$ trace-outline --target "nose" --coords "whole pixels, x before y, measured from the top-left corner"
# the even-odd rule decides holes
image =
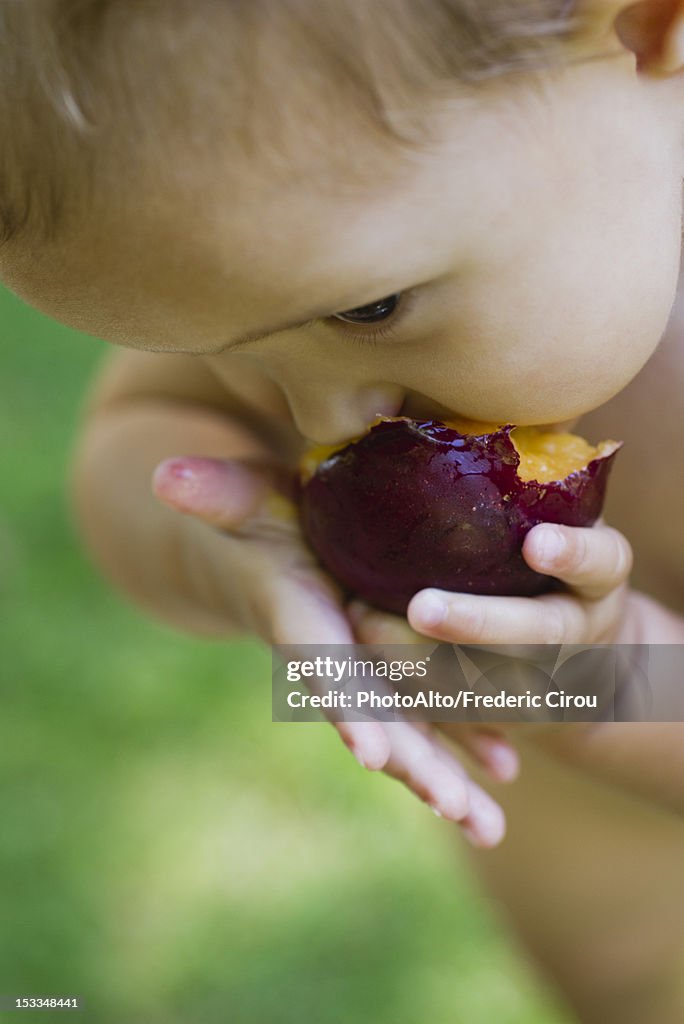
[[[293,417],[300,433],[312,444],[338,444],[360,435],[377,416],[394,416],[398,414],[404,401],[405,390],[396,384],[378,383],[360,388],[321,390],[312,388],[287,395]]]

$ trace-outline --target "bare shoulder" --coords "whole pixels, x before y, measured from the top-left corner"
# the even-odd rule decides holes
[[[129,399],[148,396],[199,402],[212,407],[229,410],[237,405],[250,406],[267,414],[291,419],[285,398],[279,388],[252,362],[238,355],[224,356],[209,356],[180,353],[156,352],[116,347],[107,352],[91,386],[88,398],[91,405],[99,410]]]
[[[154,352],[117,347],[107,353],[84,399],[83,410],[84,419],[105,414],[114,408],[132,401],[159,401],[189,403],[233,415],[280,451],[283,457],[296,459],[301,449],[301,439],[295,428],[286,400],[282,392],[251,359],[237,354],[214,356]]]

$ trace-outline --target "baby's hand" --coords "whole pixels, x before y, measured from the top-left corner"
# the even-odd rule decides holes
[[[225,537],[225,561],[216,577],[223,581],[220,603],[231,623],[258,635],[269,644],[352,644],[357,640],[338,586],[322,571],[300,532],[296,508],[284,497],[283,480],[272,468],[249,466],[239,461],[184,457],[166,460],[157,467],[153,480],[154,495],[176,509],[221,531]],[[459,822],[472,843],[479,846],[495,846],[503,837],[505,826],[503,812],[486,792],[470,780],[457,758],[432,728],[424,723],[394,722],[335,722],[336,730],[359,762],[370,770],[380,770],[400,780],[443,817]],[[511,781],[517,774],[518,758],[511,744],[491,728],[464,732],[462,746],[496,781]]]
[[[523,555],[528,565],[537,571],[560,579],[568,589],[531,598],[470,595],[428,588],[417,593],[408,605],[407,619],[413,630],[437,640],[461,644],[577,644],[635,642],[628,613],[628,579],[633,563],[632,549],[623,535],[600,520],[592,528],[581,528],[544,524],[535,526],[524,539]],[[369,643],[399,642],[402,634],[407,640],[410,632],[401,619],[368,610],[358,628],[360,638]]]

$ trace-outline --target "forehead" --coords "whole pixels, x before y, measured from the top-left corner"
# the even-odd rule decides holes
[[[156,190],[153,204],[146,199],[143,210],[132,201],[121,211],[127,234],[124,244],[133,245],[142,260],[152,254],[157,268],[162,255],[170,268],[175,253],[181,264],[221,277],[237,308],[243,299],[249,305],[256,298],[286,306],[294,283],[311,292],[334,278],[341,306],[359,300],[359,281],[369,279],[369,300],[384,279],[389,287],[411,283],[417,253],[424,252],[425,275],[434,272],[428,254],[434,250],[437,264],[442,246],[469,248],[496,220],[502,174],[514,188],[513,179],[530,165],[530,141],[511,112],[518,103],[509,95],[499,104],[480,94],[476,97],[460,95],[424,114],[424,122],[412,142],[360,133],[341,142],[330,125],[327,147],[319,137],[313,149],[293,138],[288,153],[265,151],[249,158],[218,148],[202,159],[188,160],[181,155],[176,174]],[[106,228],[99,233],[111,240]]]
[[[101,306],[104,321],[117,298],[128,299],[130,320],[139,302],[165,307],[194,291],[197,305],[230,306],[237,321],[256,302],[285,314],[307,294],[329,289],[331,277],[343,306],[357,302],[359,281],[410,277],[416,246],[436,240],[440,209],[445,199],[445,170],[452,176],[457,162],[480,147],[474,137],[482,134],[482,119],[474,116],[473,101],[458,99],[449,108],[458,130],[444,136],[436,122],[422,126],[421,142],[401,144],[395,139],[360,133],[341,142],[334,126],[312,146],[296,135],[287,149],[274,148],[250,155],[239,152],[229,138],[217,139],[212,147],[180,147],[171,162],[152,155],[142,170],[137,166],[112,189],[96,192],[94,207],[76,230],[36,252],[5,253],[2,269],[9,282],[48,313],[58,304],[62,314],[79,303]]]
[[[449,271],[468,270],[470,263],[517,258],[535,224],[528,202],[543,216],[557,203],[563,182],[577,191],[589,128],[581,89],[546,89],[542,95],[527,86],[513,87],[509,84],[455,96],[426,112],[422,143],[380,146],[363,134],[340,143],[331,124],[328,151],[320,138],[313,149],[293,138],[287,153],[238,155],[228,139],[218,139],[210,150],[181,149],[172,163],[156,164],[143,180],[124,182],[116,197],[109,196],[72,240],[6,271],[10,285],[14,269],[20,292],[48,313],[102,337],[126,343],[137,336],[143,345],[178,348],[194,337],[199,350],[215,350],[233,334],[251,333],[277,321],[326,315],[419,283]],[[583,88],[597,118],[602,114],[589,77]]]

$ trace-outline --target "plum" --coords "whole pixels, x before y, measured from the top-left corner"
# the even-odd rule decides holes
[[[542,432],[539,428],[464,422],[447,423],[398,417],[378,419],[361,438],[338,448],[315,449],[301,462],[300,509],[303,532],[325,569],[348,591],[380,609],[403,615],[413,594],[426,587],[478,594],[533,596],[558,587],[558,581],[534,571],[523,561],[522,544],[527,531],[540,522],[590,527],[600,515],[612,461],[623,442],[605,441],[594,447],[576,435]]]

